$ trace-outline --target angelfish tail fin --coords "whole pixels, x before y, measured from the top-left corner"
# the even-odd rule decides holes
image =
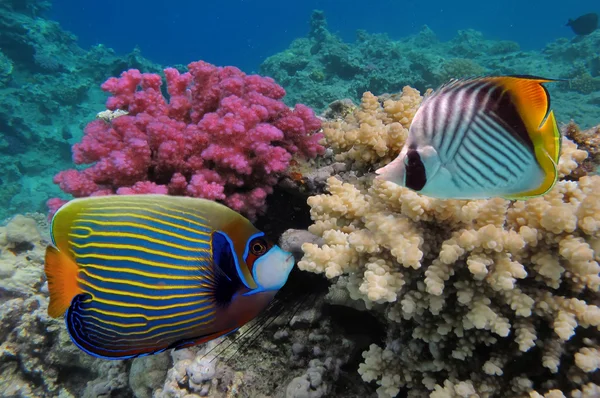
[[[48,313],[51,317],[56,318],[64,314],[71,304],[72,298],[82,292],[77,280],[78,266],[73,260],[53,246],[49,245],[46,249],[44,270],[48,281],[48,285],[50,296],[50,301],[48,309]]]

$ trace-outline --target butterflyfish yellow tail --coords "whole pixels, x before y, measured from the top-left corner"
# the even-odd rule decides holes
[[[77,283],[78,266],[73,260],[53,246],[48,246],[46,250],[45,259],[45,271],[48,281],[48,285],[50,296],[50,301],[48,309],[49,316],[56,318],[64,314],[71,304],[72,298],[83,292]]]
[[[536,158],[545,175],[544,180],[536,189],[521,193],[509,199],[523,199],[543,195],[553,187],[558,178],[557,165],[559,160],[562,140],[560,131],[553,113],[550,109],[550,97],[542,83],[551,82],[555,80],[527,76],[521,77],[495,77],[497,83],[509,92],[512,101],[521,117],[534,146]]]
[[[525,199],[538,196],[543,195],[553,188],[558,178],[558,172],[557,167],[560,154],[561,138],[556,121],[552,112],[551,112],[540,130],[541,138],[539,142],[534,142],[535,153],[538,161],[544,172],[545,177],[541,184],[536,189],[525,192],[508,199]]]

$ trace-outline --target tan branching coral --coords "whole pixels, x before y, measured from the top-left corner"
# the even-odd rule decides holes
[[[515,202],[497,198],[477,201],[432,199],[391,183],[378,180],[367,175],[350,184],[331,177],[328,181],[329,194],[313,196],[308,201],[314,223],[309,230],[322,237],[325,245],[303,244],[304,258],[298,264],[301,269],[324,274],[335,281],[332,290],[343,289],[352,300],[363,300],[367,308],[382,312],[390,323],[386,347],[373,346],[363,354],[365,361],[358,370],[365,381],[377,381],[379,397],[393,397],[403,388],[413,397],[467,397],[542,396],[546,397],[575,396],[585,397],[599,390],[591,375],[600,365],[598,342],[600,326],[600,310],[597,306],[600,287],[600,176],[585,176],[576,181],[562,180],[544,197]],[[364,144],[356,151],[339,135],[337,151],[348,150],[344,155],[358,162],[384,159],[399,148],[393,147],[377,152],[376,145]],[[588,155],[565,137],[559,167],[561,179],[570,174]],[[371,95],[365,94],[362,109],[376,109]]]
[[[381,165],[387,163],[397,156],[405,142],[410,124],[422,99],[418,91],[407,86],[399,96],[393,96],[384,100],[379,98],[368,92],[363,94],[360,106],[340,120],[328,121],[323,124],[323,130],[327,145],[337,153],[336,160],[341,161],[351,160],[359,167],[370,165]]]

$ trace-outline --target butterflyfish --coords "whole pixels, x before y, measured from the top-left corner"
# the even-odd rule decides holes
[[[543,84],[553,80],[532,76],[499,76],[452,80],[424,100],[415,115],[408,134],[407,141],[398,157],[384,167],[376,171],[378,177],[434,198],[475,199],[498,197],[509,199],[524,199],[543,195],[553,187],[557,179],[557,168],[561,147],[561,136],[553,113],[550,109],[550,97]]]
[[[46,248],[45,269],[50,295],[48,314],[53,317],[64,316],[68,332],[75,345],[92,356],[110,359],[127,359],[195,345],[232,332],[258,315],[271,301],[279,289],[285,284],[294,264],[293,256],[272,243],[244,217],[223,205],[204,199],[158,195],[118,195],[74,199],[56,211],[51,223],[52,244]]]

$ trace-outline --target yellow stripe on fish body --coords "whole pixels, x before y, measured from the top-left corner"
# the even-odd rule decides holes
[[[232,331],[251,319],[263,309],[285,281],[293,264],[292,257],[275,246],[267,245],[261,233],[244,217],[224,206],[208,200],[158,195],[92,197],[73,200],[58,210],[52,221],[51,232],[54,245],[47,248],[45,270],[48,278],[50,294],[49,315],[56,317],[64,313],[68,330],[74,343],[89,354],[110,359],[128,358],[196,344]],[[266,250],[257,252],[259,247]]]
[[[456,80],[443,86],[425,100],[417,112],[410,127],[407,142],[397,159],[377,171],[381,178],[408,187],[425,195],[439,198],[478,199],[498,196],[506,198],[522,199],[546,193],[557,181],[557,165],[560,154],[561,138],[553,113],[549,110],[550,100],[548,93],[542,85],[552,80],[526,76],[499,76]]]

